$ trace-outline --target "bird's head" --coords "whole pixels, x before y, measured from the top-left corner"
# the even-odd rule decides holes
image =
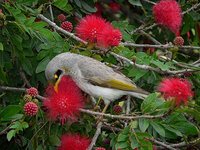
[[[59,83],[64,75],[70,75],[70,72],[72,64],[71,64],[69,59],[66,58],[70,57],[66,54],[68,53],[64,53],[59,55],[58,55],[51,60],[48,64],[45,70],[45,74],[46,78],[49,83],[53,84],[55,91],[58,91],[58,87]]]

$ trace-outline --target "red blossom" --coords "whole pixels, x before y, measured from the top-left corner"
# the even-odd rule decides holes
[[[99,35],[97,39],[97,42],[100,47],[108,48],[110,46],[118,46],[122,39],[122,35],[119,29],[114,29],[111,24],[109,25],[106,26],[108,27],[105,27]]]
[[[63,136],[62,134],[61,140],[61,144],[58,148],[58,150],[85,150],[87,149],[89,145],[91,140],[84,136],[80,136],[79,134],[64,134]]]
[[[106,21],[103,18],[95,16],[96,15],[87,15],[87,16],[81,19],[79,23],[75,29],[78,36],[82,39],[86,41],[92,42],[93,43],[97,42],[97,38],[100,32],[102,32],[102,31],[107,25]]]
[[[165,78],[167,79],[163,79],[163,80],[158,87],[158,91],[162,92],[165,99],[174,98],[175,101],[177,106],[181,104],[182,103],[187,104],[189,98],[193,96],[193,93],[191,89],[191,83],[185,79],[175,78]]]
[[[182,23],[182,18],[180,5],[174,0],[162,0],[155,5],[154,4],[153,10],[153,14],[155,19],[157,23],[167,27],[168,28],[177,35],[179,35],[180,30]]]
[[[76,84],[71,78],[67,76],[63,76],[58,86],[58,92],[55,92],[54,89],[51,88],[47,89],[47,94],[49,94],[48,98],[43,103],[44,107],[46,107],[48,111],[47,110],[48,116],[51,120],[55,120],[59,119],[61,122],[61,124],[64,124],[67,119],[76,120],[76,119],[79,114],[79,109],[83,107],[84,103],[83,102],[83,97],[81,91]]]

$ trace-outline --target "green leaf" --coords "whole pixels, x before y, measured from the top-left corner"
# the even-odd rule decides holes
[[[6,121],[7,120],[11,120],[11,116],[12,117],[18,113],[21,109],[22,108],[18,105],[10,105],[8,106],[1,111],[0,115],[0,119]]]
[[[75,2],[77,6],[81,8],[81,4],[80,0],[74,0],[74,2]]]
[[[10,130],[7,134],[7,139],[9,142],[12,138],[13,137],[15,136],[16,132],[15,130]]]
[[[72,10],[72,8],[70,4],[68,4],[68,0],[54,0],[53,5],[62,10],[66,12],[70,13],[70,10]]]
[[[169,125],[163,125],[163,126],[166,130],[170,130],[169,131],[174,133],[178,136],[182,137],[184,135],[178,130],[173,128]]]
[[[22,122],[22,124],[21,124],[23,129],[25,129],[29,127],[29,124],[26,122]]]
[[[197,127],[193,124],[187,121],[188,122],[177,122],[176,124],[170,125],[175,128],[185,135],[187,136],[192,135],[196,135],[199,131]]]
[[[128,135],[126,134],[119,134],[117,140],[117,142],[127,141],[128,137]]]
[[[139,121],[139,127],[142,132],[145,132],[149,126],[149,120],[142,118],[140,118]]]
[[[138,141],[136,139],[135,135],[132,133],[131,133],[129,138],[131,143],[131,148],[134,149],[138,147],[139,145]]]
[[[21,63],[22,65],[22,67],[27,74],[31,76],[33,73],[33,68],[31,62],[28,58],[24,58]]]
[[[60,140],[58,136],[56,135],[52,135],[49,137],[49,141],[52,146],[59,146],[60,144]]]
[[[47,65],[50,60],[49,57],[47,57],[43,59],[38,65],[36,69],[36,73],[40,73],[40,72],[44,71]]]
[[[149,95],[148,96],[143,102],[141,105],[141,109],[143,113],[155,113],[155,111],[158,107],[159,109],[160,111],[161,107],[160,109],[159,107],[163,105],[163,108],[164,107],[163,103],[164,105],[165,101],[161,99],[160,100],[157,96],[157,93],[153,93]],[[161,113],[163,111],[162,109]]]
[[[4,49],[3,45],[0,41],[0,51],[3,51]]]
[[[87,4],[86,2],[82,1],[81,2],[81,3],[84,9],[89,12],[92,13],[93,13],[97,11],[96,7],[93,7],[92,5],[92,7]]]
[[[122,142],[116,143],[115,148],[117,149],[121,148],[122,149],[128,148],[129,147],[129,143],[126,141],[127,142]]]
[[[129,3],[136,6],[142,6],[141,2],[139,1],[141,0],[128,0]]]
[[[158,123],[153,121],[150,122],[152,123],[150,123],[153,128],[157,133],[163,137],[165,137],[165,131],[163,127]]]

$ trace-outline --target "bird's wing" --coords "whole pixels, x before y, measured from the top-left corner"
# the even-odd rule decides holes
[[[92,59],[89,61],[85,61],[83,60],[78,63],[79,68],[84,79],[91,83],[92,84],[97,85],[102,87],[106,87],[116,89],[127,91],[133,91],[141,93],[145,92],[144,91],[140,89],[128,78],[122,74],[120,74],[116,72],[111,68],[100,62],[99,62]]]

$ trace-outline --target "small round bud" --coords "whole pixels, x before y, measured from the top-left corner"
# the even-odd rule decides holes
[[[26,90],[27,94],[28,94],[34,97],[38,95],[38,90],[36,88],[32,87]]]
[[[23,98],[23,99],[26,103],[31,101],[32,100],[32,96],[28,94],[25,94]]]
[[[175,36],[174,42],[173,40],[174,45],[179,46],[183,46],[184,42],[184,40],[181,36],[177,36],[176,38]]]
[[[68,21],[64,21],[63,23],[62,21],[61,28],[62,28],[67,31],[70,32],[72,31],[73,27],[72,23]]]
[[[24,111],[25,115],[29,116],[33,116],[37,114],[38,110],[38,106],[33,102],[29,102],[25,104],[24,107]]]
[[[114,105],[113,110],[115,114],[121,114],[122,112],[122,107],[118,105]]]
[[[63,14],[59,14],[57,17],[57,19],[61,22],[62,22],[66,20],[66,16]]]
[[[39,99],[34,98],[33,100],[32,98],[32,102],[36,103],[37,105],[39,101],[37,100]]]
[[[106,145],[110,145],[110,139],[107,138],[103,140],[103,144]]]

